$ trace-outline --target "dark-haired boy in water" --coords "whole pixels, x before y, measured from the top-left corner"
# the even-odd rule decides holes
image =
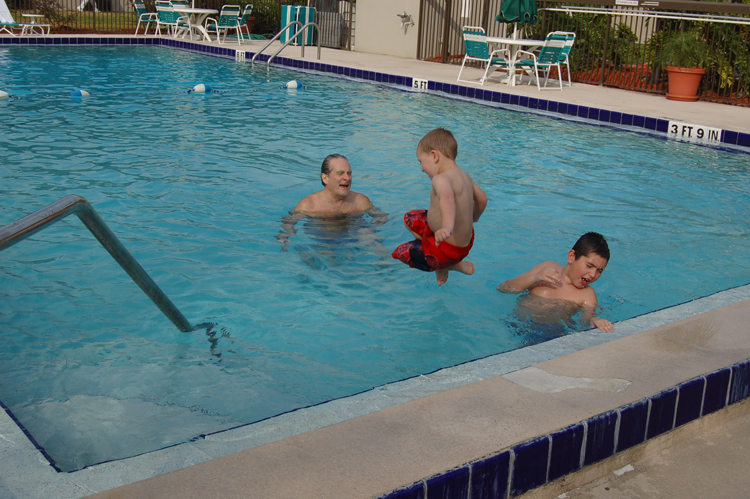
[[[606,268],[610,255],[607,243],[601,233],[589,232],[580,237],[569,253],[566,267],[554,262],[544,262],[517,277],[506,281],[498,286],[499,292],[519,294],[528,291],[533,295],[550,300],[561,300],[574,303],[583,310],[583,320],[605,332],[612,332],[614,328],[610,321],[596,317],[596,310],[598,303],[595,291],[590,285],[598,279]]]
[[[429,210],[414,210],[405,214],[404,221],[406,227],[417,239],[400,245],[392,254],[393,258],[398,259],[413,268],[429,272],[435,271],[438,287],[447,282],[449,271],[456,271],[469,275],[475,272],[474,264],[464,260],[473,244],[474,238],[473,223],[478,221],[487,204],[487,196],[467,174],[455,162],[458,146],[456,140],[451,132],[441,127],[428,132],[417,145],[417,157],[422,169],[432,180]]]

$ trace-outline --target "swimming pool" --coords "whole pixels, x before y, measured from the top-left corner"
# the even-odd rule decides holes
[[[63,470],[147,451],[223,429],[527,344],[512,327],[515,298],[494,292],[495,285],[545,258],[559,261],[581,232],[597,229],[609,237],[614,260],[596,286],[605,318],[620,320],[748,282],[746,225],[742,218],[748,204],[746,156],[438,98],[308,74],[256,71],[245,65],[158,48],[125,49],[112,47],[48,49],[17,47],[2,52],[3,86],[20,98],[1,104],[12,117],[0,143],[5,158],[2,225],[71,192],[85,196],[149,273],[193,323],[209,321],[218,324],[210,333],[179,334],[137,289],[76,220],[66,221],[3,253],[1,399]],[[407,237],[400,220],[403,211],[425,205],[429,185],[413,154],[418,139],[435,125],[451,128],[459,139],[459,161],[487,191],[491,204],[477,228],[474,277],[452,276],[446,288],[436,289],[433,276],[410,271],[387,254]],[[367,193],[390,218],[385,225],[372,227],[368,218],[333,225],[301,220],[286,253],[275,240],[287,211],[304,195],[317,188],[320,160],[334,150],[347,154],[353,165],[356,190]],[[205,96],[186,93],[197,82],[209,83],[221,93]],[[280,87],[290,78],[302,79],[308,89],[290,92]],[[79,103],[66,95],[78,86],[93,96]],[[40,89],[38,80],[60,68],[68,69]],[[561,138],[550,148],[549,136]]]

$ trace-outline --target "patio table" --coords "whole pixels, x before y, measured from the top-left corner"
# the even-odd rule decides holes
[[[515,86],[516,82],[515,73],[515,65],[517,61],[517,55],[519,50],[523,47],[532,48],[544,45],[545,41],[541,40],[514,38],[494,37],[487,36],[487,42],[496,45],[507,45],[511,47],[511,57],[509,62],[510,66],[513,70],[513,77],[508,77],[508,86]]]
[[[199,32],[198,35],[202,36],[205,41],[211,42],[210,36],[203,25],[203,23],[208,15],[213,14],[217,14],[219,10],[211,9],[198,8],[175,6],[173,10],[181,14],[187,14],[187,18],[188,26],[187,30],[190,34],[190,39],[192,40],[196,30]]]

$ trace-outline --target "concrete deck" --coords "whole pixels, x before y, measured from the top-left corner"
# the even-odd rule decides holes
[[[210,460],[187,452],[178,464],[150,471],[153,477],[145,480],[126,463],[104,464],[64,476],[66,484],[80,477],[102,475],[115,468],[121,473],[106,486],[94,486],[81,477],[78,498],[96,492],[94,498],[159,498],[254,497],[266,499],[297,497],[343,499],[375,497],[499,452],[509,447],[647,397],[685,381],[750,358],[750,303],[745,296],[737,303],[696,315],[665,312],[666,324],[629,334],[627,324],[616,324],[619,333],[608,337],[593,332],[565,338],[568,354],[527,365],[519,359],[517,369],[534,366],[520,373],[492,376],[354,418]],[[748,483],[732,477],[747,476],[743,451],[748,448],[749,404],[743,401],[527,494],[527,497],[635,497],[705,497],[708,492],[690,488],[672,489],[687,477],[698,477],[707,451],[715,442],[728,452],[714,452],[711,459],[724,478],[718,484],[726,494],[710,494],[714,497],[743,497]],[[669,101],[666,97],[579,84],[561,91],[542,91],[542,98],[750,133],[750,109],[702,102],[688,103]],[[320,62],[454,84],[458,67],[382,56],[324,49]],[[8,461],[13,445],[1,444],[0,489],[9,497],[55,496],[55,481],[44,470],[36,476],[46,485],[29,495],[10,474],[31,473],[27,465],[12,468]],[[490,80],[483,88],[539,98],[536,87],[523,86],[511,87]],[[632,462],[636,470],[613,480],[611,472]],[[298,58],[299,48],[286,48],[283,57]],[[308,46],[305,60],[315,60],[315,50]],[[241,47],[251,53],[261,45],[257,42]],[[508,353],[508,357],[526,357],[528,350]],[[466,76],[479,78],[479,70],[469,69]],[[584,348],[594,334],[596,347]],[[10,435],[0,424],[0,435]],[[701,442],[691,441],[698,434]]]

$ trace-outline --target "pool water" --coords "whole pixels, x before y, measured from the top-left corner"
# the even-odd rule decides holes
[[[748,223],[750,188],[747,155],[663,140],[655,137],[308,73],[264,68],[157,47],[0,48],[0,87],[15,97],[2,102],[0,225],[5,225],[70,193],[84,196],[154,280],[193,324],[211,323],[191,333],[178,332],[73,216],[0,253],[0,400],[60,470],[71,471],[99,462],[128,457],[445,367],[542,341],[571,330],[532,327],[515,314],[518,296],[497,293],[495,286],[546,259],[562,262],[578,236],[592,229],[607,236],[613,259],[596,285],[602,316],[616,322],[750,282]],[[389,256],[409,236],[401,221],[404,211],[427,207],[430,183],[415,157],[415,145],[426,132],[439,125],[454,131],[460,145],[457,161],[489,195],[489,206],[476,228],[476,242],[469,259],[476,264],[476,275],[451,274],[447,285],[437,288],[434,275],[412,270]],[[289,231],[288,213],[304,195],[320,188],[319,169],[323,158],[334,151],[346,155],[353,166],[354,190],[366,193],[387,218],[351,217],[329,220],[301,219]],[[198,82],[218,90],[209,96],[187,93]],[[282,89],[291,78],[301,80],[306,89]],[[68,97],[78,87],[92,94],[83,100]]]

